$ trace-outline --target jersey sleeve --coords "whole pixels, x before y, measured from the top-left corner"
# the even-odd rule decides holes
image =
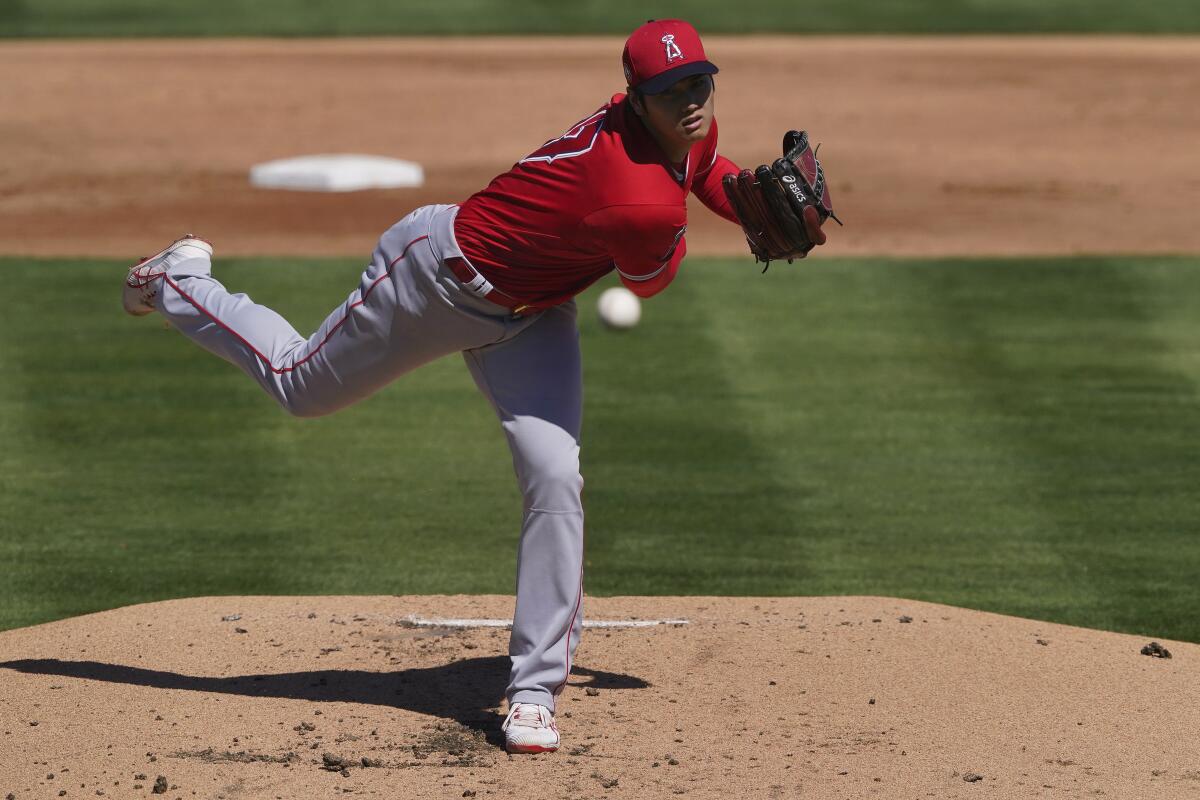
[[[686,252],[686,210],[683,206],[665,205],[617,205],[596,210],[586,216],[582,222],[584,228],[611,256],[622,283],[640,297],[646,298],[658,293],[672,281]]]
[[[699,162],[700,164],[692,185],[692,193],[698,197],[705,206],[715,213],[737,224],[738,220],[724,192],[722,178],[727,174],[740,172],[740,168],[733,162],[717,153],[717,124],[714,118],[710,134],[706,138]]]
[[[736,174],[740,172],[740,168],[726,157],[716,155],[713,164],[704,174],[698,174],[693,184],[692,191],[709,210],[737,224],[738,219],[724,192],[722,181],[724,176],[731,173]]]

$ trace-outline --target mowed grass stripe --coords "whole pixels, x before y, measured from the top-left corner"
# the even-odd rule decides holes
[[[664,594],[766,594],[791,591],[803,585],[812,562],[796,543],[789,488],[773,468],[772,444],[756,441],[739,401],[741,375],[721,363],[716,320],[702,312],[716,285],[682,278],[666,292],[644,304],[643,322],[633,332],[605,333],[594,310],[595,295],[617,282],[610,278],[580,299],[585,372],[585,403],[583,452],[588,533],[588,590],[599,593]]]
[[[1136,270],[1120,260],[1087,259],[1082,261],[981,264],[987,280],[970,282],[962,274],[917,270],[921,285],[932,299],[931,315],[960,345],[944,367],[973,376],[980,413],[997,420],[995,427],[1024,455],[1028,501],[1052,522],[1044,539],[1059,551],[1065,564],[1061,584],[1081,589],[1060,595],[1060,619],[1134,631],[1149,616],[1156,629],[1193,625],[1200,546],[1195,487],[1200,474],[1195,452],[1200,436],[1200,403],[1197,398],[1196,320],[1186,321],[1200,282],[1196,264],[1176,261],[1144,262]]]
[[[722,344],[722,368],[739,376],[741,416],[776,457],[768,469],[789,486],[792,547],[809,551],[813,568],[801,587],[804,594],[878,594],[935,599],[960,605],[1015,610],[1063,572],[1061,555],[1041,537],[1046,526],[1041,510],[1026,503],[1020,457],[978,412],[974,376],[946,370],[945,353],[954,337],[928,325],[931,301],[912,265],[813,259],[809,264],[777,265],[761,277],[744,267],[711,269],[693,279],[713,283],[703,315],[712,322],[713,338]],[[940,265],[938,274],[970,276],[969,267]],[[796,591],[793,583],[771,581],[771,591]],[[1039,614],[1054,613],[1040,596]]]
[[[162,597],[243,593],[365,593],[511,590],[512,570],[480,568],[491,561],[512,560],[520,514],[505,447],[490,412],[459,363],[452,359],[418,372],[367,403],[328,419],[293,421],[238,371],[161,327],[160,318],[130,320],[116,306],[119,264],[53,266],[71,274],[64,291],[4,303],[4,347],[19,352],[22,369],[4,384],[18,391],[30,428],[12,449],[21,453],[4,479],[18,490],[7,496],[0,529],[14,574],[3,590],[3,624],[17,624]],[[358,282],[359,263],[246,264],[224,260],[217,269],[230,286],[273,304],[308,331]],[[45,606],[36,616],[16,616],[16,602],[34,596]],[[2,267],[15,281],[30,282],[37,268],[8,263]]]
[[[880,262],[816,259],[760,275],[749,263],[690,260],[676,287],[646,304],[644,324],[626,336],[601,332],[594,318],[594,291],[581,301],[587,387],[584,438],[590,591],[599,593],[892,594],[1198,641],[1199,556],[1194,500],[1200,329],[1190,310],[1200,279],[1196,260]],[[322,420],[292,420],[237,371],[147,320],[128,320],[115,305],[120,265],[38,263],[0,260],[8,285],[34,286],[41,270],[61,269],[63,292],[0,297],[0,468],[0,553],[12,579],[0,585],[0,625],[7,627],[144,600],[201,594],[511,591],[519,506],[508,455],[494,418],[455,357],[421,369],[361,405]],[[309,330],[355,285],[361,264],[351,262],[220,262],[217,273]]]
[[[272,483],[278,499],[264,509],[280,553],[289,553],[294,542],[296,561],[277,564],[278,581],[295,587],[290,593],[504,592],[512,589],[512,571],[501,566],[492,572],[481,565],[514,563],[521,512],[506,445],[492,411],[473,384],[460,357],[450,357],[412,373],[365,402],[326,418],[299,421],[288,416],[240,373],[202,352],[196,356],[233,376],[242,395],[250,397],[271,447],[269,460],[279,474]],[[217,269],[230,285],[281,311],[307,336],[358,283],[362,263],[307,262],[299,264],[219,263]],[[196,349],[176,335],[175,349]]]
[[[1164,331],[1160,320],[1186,316],[1200,279],[1195,263],[1178,260],[1142,261],[1135,266],[1123,260],[1083,259],[1078,261],[982,264],[990,278],[980,284],[946,280],[924,271],[926,288],[937,297],[942,326],[961,337],[960,366],[981,375],[979,400],[1025,455],[1030,498],[1054,523],[1046,537],[1061,554],[1068,570],[1063,585],[1092,586],[1090,606],[1083,592],[1062,593],[1062,619],[1125,630],[1187,628],[1196,599],[1195,580],[1200,558],[1194,487],[1199,476],[1194,448],[1200,423],[1195,360],[1189,365],[1177,355],[1196,351],[1196,322]]]
[[[1186,33],[1200,30],[1200,16],[1194,3],[1178,0],[1138,4],[1109,0],[916,0],[887,3],[856,0],[807,7],[799,14],[793,4],[772,0],[733,4],[719,0],[662,0],[651,10],[636,0],[588,0],[576,3],[549,4],[541,0],[420,0],[399,3],[382,0],[344,0],[336,4],[286,0],[177,0],[168,4],[152,0],[110,0],[102,4],[80,0],[9,0],[0,6],[0,36],[318,36],[456,34],[627,34],[648,17],[689,19],[705,34],[728,33],[1049,33],[1053,32],[1142,33]]]

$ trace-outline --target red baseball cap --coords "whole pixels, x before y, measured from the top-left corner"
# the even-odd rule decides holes
[[[706,59],[700,37],[694,27],[683,20],[670,19],[649,21],[635,30],[626,41],[622,59],[627,85],[646,94],[659,94],[681,79],[695,74],[717,74],[718,68]]]

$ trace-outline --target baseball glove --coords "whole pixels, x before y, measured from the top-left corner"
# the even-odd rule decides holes
[[[841,224],[834,214],[824,173],[809,143],[807,132],[793,130],[784,135],[783,156],[771,165],[761,165],[753,171],[747,169],[723,177],[723,188],[740,223],[755,259],[768,265],[772,260],[804,258],[811,249],[827,240],[821,226],[828,217]]]

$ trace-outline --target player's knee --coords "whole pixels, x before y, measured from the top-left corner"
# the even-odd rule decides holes
[[[337,409],[325,403],[318,402],[313,399],[302,394],[282,395],[277,398],[282,408],[293,417],[302,418],[313,418],[325,416]]]
[[[520,471],[521,488],[528,507],[559,511],[574,511],[579,509],[583,484],[577,453],[571,453],[555,458],[542,458],[526,464]]]

